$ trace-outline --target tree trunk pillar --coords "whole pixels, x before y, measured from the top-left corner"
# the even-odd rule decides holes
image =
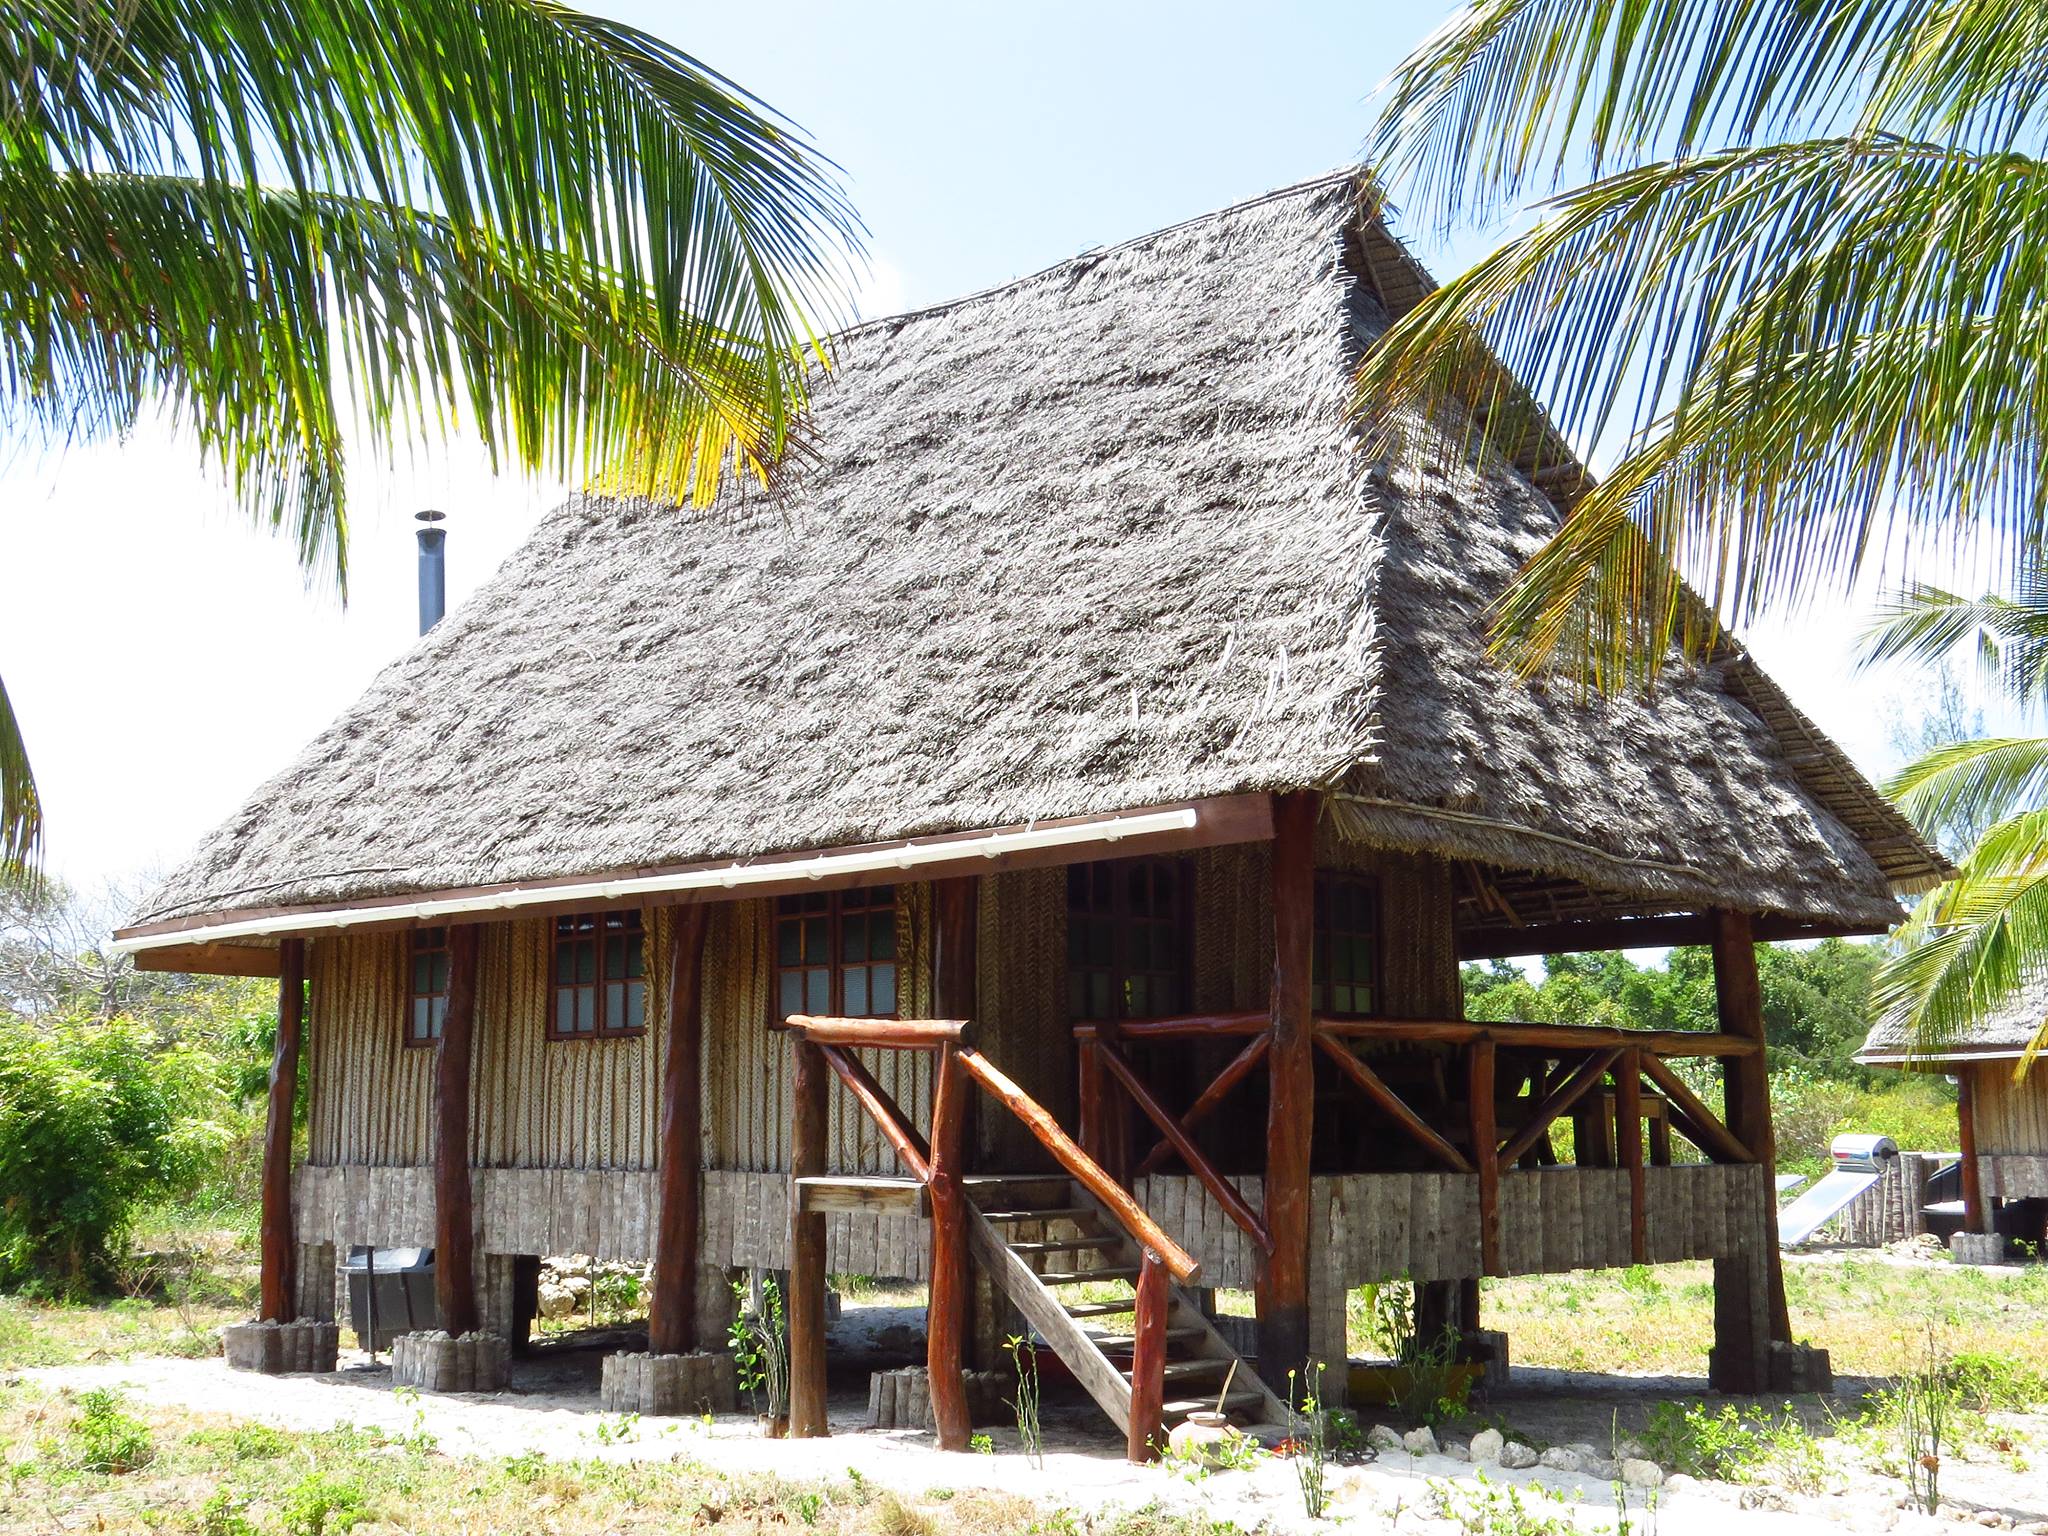
[[[649,1348],[656,1355],[683,1354],[696,1348],[697,1277],[700,1250],[702,1089],[701,1084],[703,942],[708,908],[692,903],[672,909],[664,997],[666,1011],[659,1154],[659,1210],[650,1307]]]
[[[788,1334],[789,1434],[796,1439],[828,1435],[826,1365],[826,1220],[823,1213],[802,1210],[797,1179],[820,1176],[827,1172],[827,1110],[828,1068],[819,1049],[800,1035],[791,1035],[794,1067],[790,1210],[789,1275],[786,1315]]]
[[[293,1124],[304,1016],[305,940],[291,936],[281,940],[277,1027],[268,1085],[260,1206],[260,1318],[281,1323],[296,1320],[296,1236],[292,1189]]]
[[[470,1097],[478,952],[480,931],[473,923],[448,928],[449,972],[443,1028],[436,1054],[434,1174],[435,1196],[435,1284],[441,1327],[455,1338],[478,1330],[474,1265],[474,1226],[470,1155]]]
[[[1768,1341],[1791,1341],[1783,1278],[1774,1187],[1775,1153],[1764,1042],[1761,988],[1750,916],[1740,912],[1716,911],[1712,950],[1720,1031],[1754,1042],[1754,1049],[1724,1059],[1725,1123],[1762,1169],[1762,1219],[1748,1255],[1716,1260],[1714,1384],[1723,1390],[1760,1391],[1766,1386]]]
[[[966,1451],[971,1440],[971,1423],[963,1373],[963,1349],[970,1283],[965,1203],[959,1168],[965,1142],[966,1104],[970,1088],[954,1047],[949,1045],[939,1050],[933,1100],[929,1194],[931,1247],[927,1331],[929,1392],[938,1445],[941,1450]]]
[[[1313,1131],[1314,1043],[1312,1008],[1315,842],[1319,800],[1312,791],[1276,795],[1273,806],[1272,879],[1274,954],[1270,992],[1269,1107],[1264,1184],[1265,1223],[1273,1250],[1258,1262],[1255,1297],[1257,1349],[1261,1374],[1276,1391],[1289,1392],[1288,1375],[1305,1371],[1308,1348],[1310,1161]]]
[[[1964,1211],[1964,1229],[1972,1233],[1986,1233],[1992,1230],[1983,1194],[1974,1113],[1974,1067],[1964,1062],[1957,1074],[1958,1095],[1957,1104],[1960,1151],[1960,1178]]]

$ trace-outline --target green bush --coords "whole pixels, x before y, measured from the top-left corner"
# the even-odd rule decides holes
[[[69,1459],[82,1471],[102,1474],[128,1472],[145,1464],[154,1452],[148,1427],[122,1410],[119,1394],[107,1389],[94,1389],[79,1395],[79,1410],[69,1430]]]
[[[178,1194],[212,1171],[234,1133],[225,1121],[233,1106],[219,1061],[192,1046],[162,1046],[150,1028],[130,1020],[24,1020],[0,1013],[0,1284],[33,1285],[75,1294],[103,1280],[140,1204]]]
[[[344,1533],[368,1518],[363,1492],[352,1482],[317,1472],[308,1475],[292,1488],[286,1497],[280,1525],[286,1536],[328,1536],[329,1532]]]

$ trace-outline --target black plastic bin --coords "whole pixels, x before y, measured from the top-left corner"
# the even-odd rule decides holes
[[[405,1333],[439,1328],[434,1256],[432,1248],[377,1248],[352,1246],[341,1265],[348,1282],[350,1323],[360,1347],[376,1353],[388,1349],[392,1340]]]

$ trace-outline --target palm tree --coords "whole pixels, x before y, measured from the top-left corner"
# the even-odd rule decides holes
[[[707,498],[732,468],[772,484],[802,426],[807,364],[824,360],[813,318],[838,300],[860,233],[831,168],[781,116],[690,56],[646,33],[545,0],[0,0],[0,420],[72,437],[121,433],[155,410],[188,428],[254,518],[292,538],[308,575],[347,588],[344,425],[354,418],[387,454],[459,424],[500,462],[677,501]],[[32,871],[42,820],[20,729],[0,690],[0,876]]]
[[[1719,627],[1826,584],[1844,590],[1874,557],[1980,537],[2021,570],[2039,553],[2048,512],[2042,429],[2048,391],[2048,252],[2044,244],[2048,5],[2035,0],[1475,0],[1421,45],[1391,78],[1372,152],[1383,185],[1403,185],[1428,221],[1489,220],[1540,194],[1538,220],[1398,322],[1360,368],[1359,405],[1403,448],[1452,430],[1483,442],[1527,425],[1489,350],[1549,407],[1567,439],[1617,454],[1600,484],[1583,484],[1562,525],[1495,607],[1495,646],[1526,670],[1557,666],[1608,689],[1652,679],[1676,643],[1697,657],[1713,647]]]
[[[1955,877],[1922,897],[1895,939],[1897,949],[1878,977],[1872,998],[1878,1011],[1898,1015],[1921,1050],[1938,1051],[1964,1035],[1971,1024],[2005,1008],[2048,975],[2048,736],[2010,736],[1958,742],[1931,750],[1888,782],[1885,789],[1929,835],[1961,826],[1974,830]],[[2048,700],[2048,578],[2032,574],[2012,598],[1995,595],[1971,598],[1923,585],[1897,596],[1866,637],[1865,661],[1940,662],[1958,649],[1973,649],[1986,674],[2014,704],[2032,711]],[[2021,1071],[2048,1042],[2048,1021],[2034,1035]]]

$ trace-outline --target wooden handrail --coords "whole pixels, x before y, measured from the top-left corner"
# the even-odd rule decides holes
[[[1366,1040],[1467,1044],[1485,1037],[1498,1045],[1586,1050],[1609,1046],[1632,1047],[1666,1057],[1744,1056],[1761,1048],[1757,1042],[1740,1036],[1715,1032],[1631,1030],[1602,1026],[1456,1020],[1408,1020],[1317,1017],[1316,1028],[1319,1035]]]
[[[1504,1171],[1516,1163],[1544,1134],[1556,1119],[1586,1094],[1613,1065],[1622,1052],[1620,1047],[1611,1047],[1587,1059],[1539,1101],[1528,1120],[1498,1153],[1496,1166]]]
[[[1271,1254],[1273,1243],[1264,1224],[1241,1195],[1206,1158],[1171,1113],[1165,1109],[1114,1047],[1106,1042],[1097,1043],[1103,1065],[1115,1077],[1138,1108],[1152,1120],[1165,1139],[1227,1216],[1246,1233],[1263,1253]]]
[[[1161,1228],[1136,1200],[1060,1128],[1053,1116],[976,1050],[963,1048],[956,1056],[961,1067],[994,1098],[1017,1117],[1051,1155],[1108,1210],[1140,1246],[1157,1254],[1175,1280],[1187,1285],[1201,1276],[1201,1265]]]
[[[900,1109],[856,1057],[848,1056],[841,1047],[821,1044],[817,1047],[826,1063],[840,1079],[857,1103],[876,1124],[903,1163],[920,1183],[929,1183],[931,1176],[931,1154],[923,1140],[903,1117]]]
[[[1315,1042],[1351,1080],[1426,1148],[1455,1171],[1468,1174],[1475,1171],[1472,1163],[1413,1110],[1376,1074],[1339,1040],[1318,1032]]]
[[[1104,1035],[1130,1040],[1193,1038],[1257,1034],[1270,1029],[1271,1018],[1267,1010],[1141,1019],[1081,1022],[1073,1026],[1074,1039],[1091,1043]]]
[[[1271,1043],[1271,1030],[1254,1035],[1234,1059],[1226,1066],[1180,1118],[1181,1128],[1191,1131],[1211,1114],[1263,1058]],[[1156,1170],[1173,1151],[1172,1143],[1163,1137],[1136,1166],[1135,1175],[1143,1176]]]
[[[906,1020],[875,1018],[838,1018],[793,1014],[769,1028],[798,1034],[813,1044],[859,1048],[934,1049],[947,1044],[972,1045],[973,1030],[970,1022],[959,1020]]]

